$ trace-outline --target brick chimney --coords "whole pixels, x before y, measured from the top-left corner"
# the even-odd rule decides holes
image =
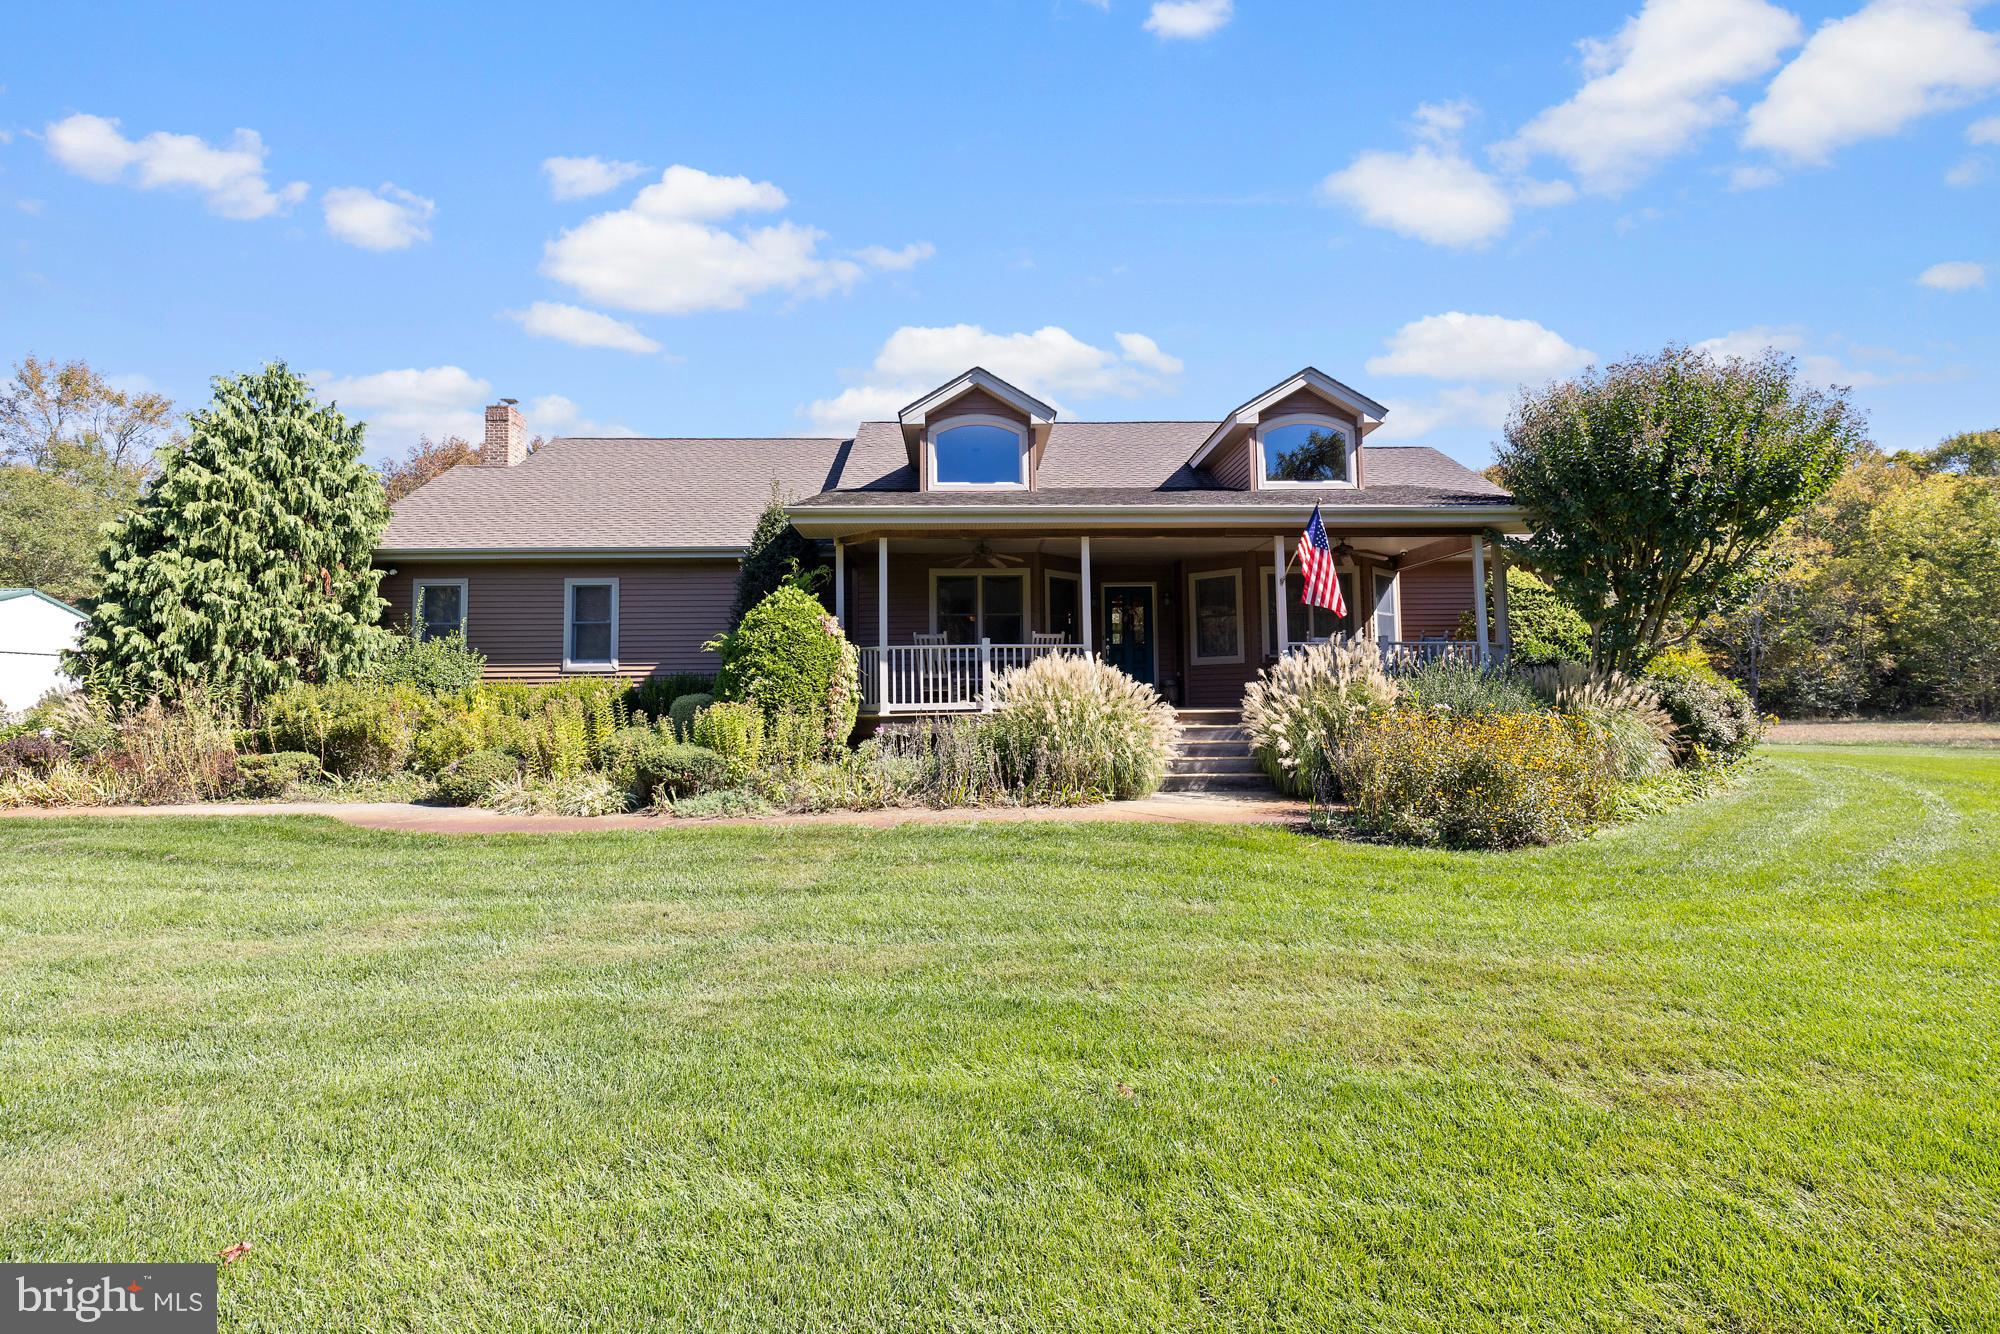
[[[487,466],[512,467],[524,461],[528,455],[528,440],[525,418],[518,410],[514,399],[504,399],[485,408],[484,440],[480,453],[480,464]]]

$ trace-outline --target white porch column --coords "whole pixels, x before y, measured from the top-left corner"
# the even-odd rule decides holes
[[[834,616],[843,633],[847,632],[846,602],[846,578],[845,545],[841,539],[836,538],[833,543],[834,565]]]
[[[1471,550],[1473,565],[1473,578],[1472,583],[1475,600],[1478,650],[1481,664],[1486,664],[1490,660],[1491,643],[1487,595],[1485,545],[1483,537],[1475,536],[1471,539]]]
[[[1079,537],[1080,563],[1080,616],[1079,637],[1086,654],[1093,652],[1094,628],[1091,565],[1090,539],[1087,534]]]
[[[1288,628],[1287,565],[1285,537],[1279,533],[1273,539],[1275,613],[1274,618],[1277,656],[1283,659],[1289,652]]]
[[[1494,547],[1492,555],[1493,614],[1496,622],[1494,635],[1503,662],[1511,656],[1511,634],[1509,623],[1507,574],[1508,562],[1504,548]]]
[[[888,546],[886,536],[877,536],[877,623],[878,661],[877,670],[879,711],[886,714],[892,710],[889,697],[889,630],[888,626],[889,604],[888,578],[889,574]]]

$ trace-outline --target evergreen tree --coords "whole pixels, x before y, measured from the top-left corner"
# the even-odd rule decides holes
[[[380,573],[371,567],[371,551],[388,516],[381,483],[360,459],[364,428],[317,401],[306,382],[278,362],[255,374],[215,380],[212,405],[192,415],[186,446],[170,455],[144,496],[111,527],[97,557],[104,584],[72,666],[121,698],[172,697],[199,683],[257,698],[295,682],[332,679],[365,665],[379,641]]]
[[[810,591],[826,577],[815,543],[799,534],[789,521],[786,503],[778,486],[774,482],[769,499],[756,524],[739,571],[735,600],[730,617],[731,627],[739,623],[748,611],[782,586],[795,582]]]

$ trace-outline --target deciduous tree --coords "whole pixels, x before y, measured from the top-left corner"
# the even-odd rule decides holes
[[[387,500],[393,504],[458,465],[478,462],[479,449],[458,436],[449,436],[439,442],[425,435],[400,458],[385,461],[378,467]]]
[[[1580,612],[1591,627],[1592,658],[1599,667],[1634,672],[1670,643],[1682,642],[1727,600],[1786,521],[1824,495],[1863,440],[1863,423],[1842,391],[1805,388],[1791,359],[1771,351],[1758,360],[1719,359],[1677,345],[1523,395],[1511,413],[1497,463],[1503,483],[1527,512],[1532,533],[1506,544]]]

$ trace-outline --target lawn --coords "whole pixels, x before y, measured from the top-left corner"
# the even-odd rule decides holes
[[[10,1260],[204,1259],[241,1240],[253,1248],[221,1275],[225,1328],[953,1328],[1987,1328],[2000,1314],[2000,752],[1777,749],[1735,790],[1574,847],[1524,854],[1438,854],[1329,842],[1280,830],[1124,825],[701,830],[481,838],[375,833],[304,819],[0,821],[0,1249]]]

